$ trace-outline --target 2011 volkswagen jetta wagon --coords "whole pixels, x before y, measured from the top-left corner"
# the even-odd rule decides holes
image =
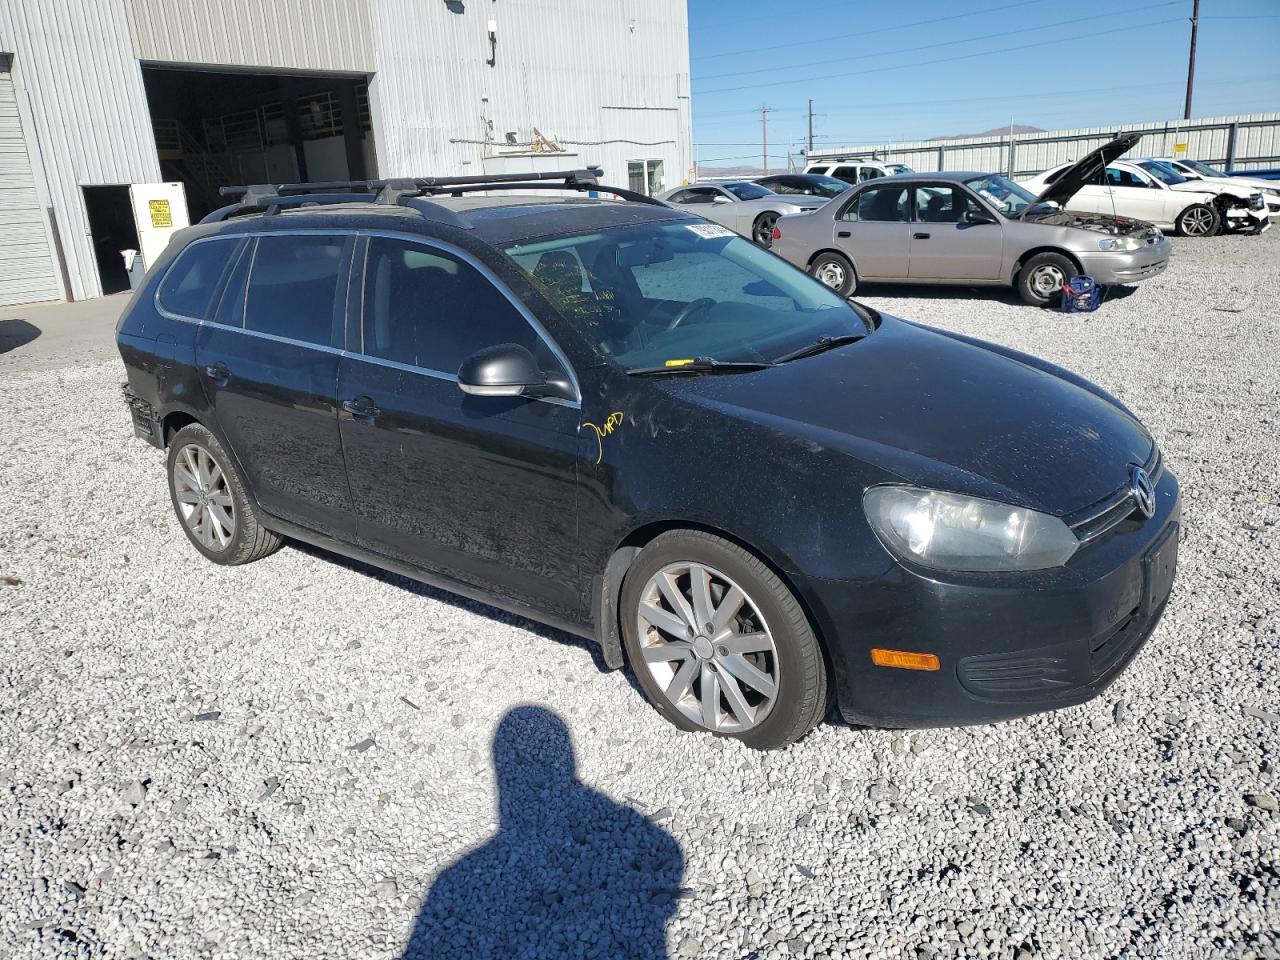
[[[1030,356],[852,305],[796,268],[720,226],[575,173],[560,181],[425,180],[330,187],[328,194],[255,189],[175,238],[127,307],[117,330],[135,432],[166,453],[171,502],[193,547],[218,564],[259,560],[293,537],[596,640],[611,668],[629,663],[650,701],[673,723],[767,748],[793,742],[823,718],[832,699],[850,722],[920,727],[997,720],[1082,702],[1096,695],[1131,661],[1160,618],[1171,590],[1179,541],[1180,489],[1151,435],[1124,405],[1084,379]],[[565,194],[530,196],[499,190],[551,184]],[[618,200],[580,196],[585,189],[613,192]]]

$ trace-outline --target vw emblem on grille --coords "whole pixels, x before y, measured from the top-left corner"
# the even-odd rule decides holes
[[[1155,494],[1153,486],[1145,470],[1140,467],[1132,467],[1131,472],[1131,493],[1137,508],[1146,518],[1151,518],[1155,512]]]

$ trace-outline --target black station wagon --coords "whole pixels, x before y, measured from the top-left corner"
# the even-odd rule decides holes
[[[1093,384],[1033,357],[877,313],[851,302],[727,229],[579,173],[247,188],[226,191],[241,199],[177,235],[127,307],[117,330],[135,431],[166,454],[172,502],[191,544],[212,561],[232,565],[263,558],[290,537],[455,591],[597,641],[609,666],[630,665],[649,698],[673,723],[772,748],[803,736],[834,703],[850,722],[911,727],[994,720],[1086,701],[1115,679],[1157,624],[1172,588],[1179,529],[1180,492],[1153,439],[1128,409]]]

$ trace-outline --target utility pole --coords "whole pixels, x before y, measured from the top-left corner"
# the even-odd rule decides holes
[[[808,122],[807,155],[812,153],[814,136],[813,131],[813,121],[814,117],[813,106],[814,101],[811,97],[808,102]]]
[[[1193,11],[1191,19],[1191,31],[1189,61],[1184,116],[1188,121],[1191,117],[1196,53],[1198,25],[1199,0],[1193,0]]]
[[[759,109],[761,114],[762,130],[762,159],[763,175],[769,175],[768,154],[767,113],[772,112],[773,108],[763,105]]]

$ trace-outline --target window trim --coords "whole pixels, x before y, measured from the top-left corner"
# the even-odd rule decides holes
[[[406,241],[438,250],[453,256],[477,270],[506,299],[546,345],[563,368],[573,389],[574,399],[570,400],[554,397],[531,397],[532,401],[580,409],[582,394],[576,371],[563,350],[541,323],[488,266],[466,251],[444,241],[411,232],[388,230],[356,230],[356,236],[366,239],[376,237]],[[343,354],[369,362],[413,373],[418,373],[456,383],[458,378],[455,373],[420,367],[367,354],[363,349],[364,329],[365,287],[367,276],[367,258],[369,245],[366,241],[360,266],[360,305],[357,320],[360,351],[348,350]]]
[[[216,234],[211,236],[197,238],[185,246],[173,259],[165,269],[156,287],[152,298],[154,307],[159,314],[168,319],[197,323],[205,322],[203,318],[178,313],[165,307],[160,299],[160,291],[165,286],[170,274],[192,249],[199,245],[214,242],[228,242],[233,244],[232,252],[215,286],[208,309],[216,310],[225,292],[226,281],[238,263],[243,251],[238,252],[234,247],[246,239],[245,234]]]
[[[264,332],[166,312],[156,301],[156,310],[169,319],[237,331],[244,334],[340,355],[457,383],[457,374],[409,365],[376,357],[348,348],[352,318],[357,323],[361,342],[363,337],[364,289],[368,243],[359,251],[358,242],[374,237],[403,240],[440,250],[456,257],[476,269],[509,302],[545,343],[564,369],[573,388],[575,399],[570,400],[554,397],[533,397],[528,400],[581,409],[582,392],[576,370],[561,347],[529,309],[487,265],[465,250],[434,238],[406,231],[347,228],[294,228],[296,229],[214,235],[193,240],[165,270],[165,277],[188,249],[196,244],[229,239],[254,241],[263,236],[339,236],[351,238],[352,243],[344,254],[346,277],[340,276],[335,300],[344,317],[342,347],[298,340]],[[353,313],[350,298],[359,266],[359,312]],[[251,272],[245,279],[246,289],[251,278]],[[158,284],[153,299],[158,298]]]

